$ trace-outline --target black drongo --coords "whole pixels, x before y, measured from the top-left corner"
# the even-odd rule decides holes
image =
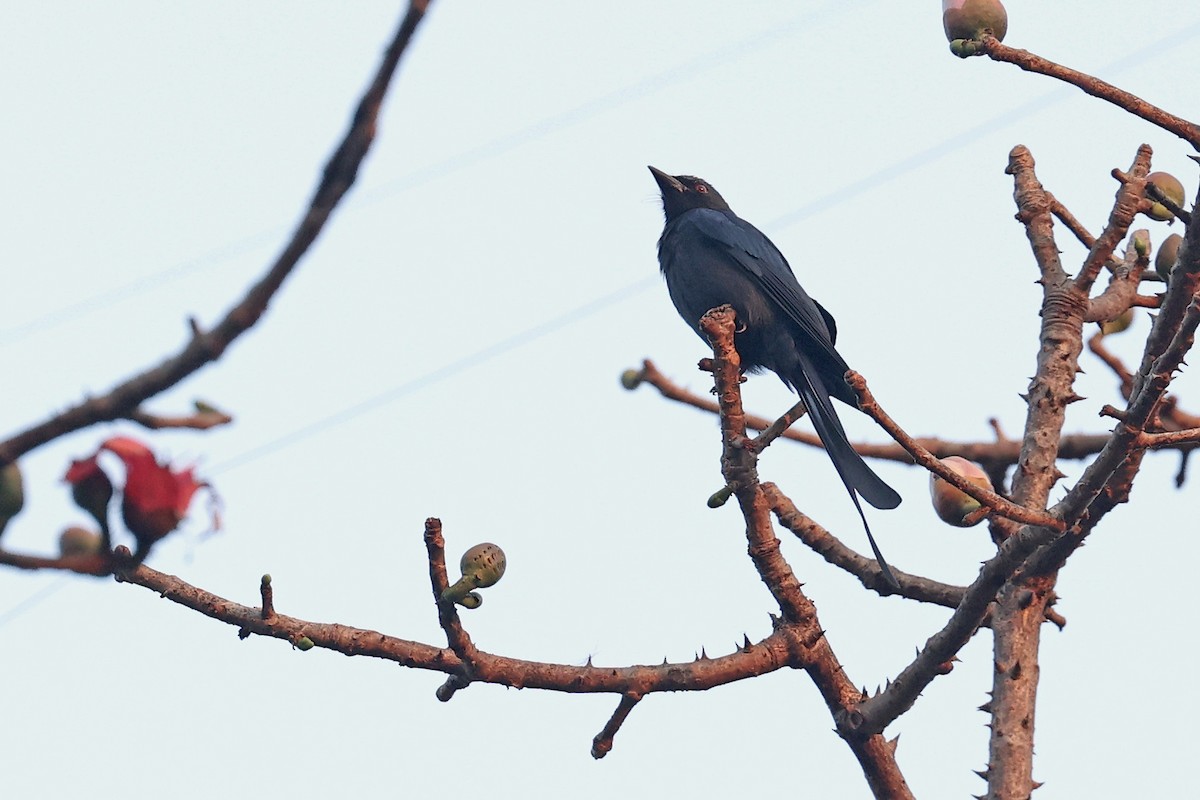
[[[661,191],[666,223],[658,245],[659,262],[673,303],[684,320],[699,334],[699,319],[709,310],[729,303],[735,310],[739,326],[734,343],[748,371],[770,370],[801,396],[823,445],[862,518],[873,552],[890,584],[896,583],[872,536],[858,497],[880,509],[893,509],[902,501],[899,495],[870,469],[853,449],[831,403],[831,395],[857,409],[859,397],[843,378],[849,367],[835,349],[836,329],[834,318],[802,289],[780,250],[756,227],[738,217],[715,189],[704,180],[691,176],[674,176],[649,167]]]

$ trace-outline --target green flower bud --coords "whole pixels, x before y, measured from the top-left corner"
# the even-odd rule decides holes
[[[481,543],[466,551],[460,561],[462,577],[442,593],[442,601],[459,603],[469,608],[478,607],[482,602],[482,597],[478,598],[479,602],[473,606],[464,602],[475,588],[485,588],[495,585],[504,574],[506,567],[506,557],[500,546],[490,543]]]
[[[64,530],[59,537],[59,549],[62,557],[93,555],[101,552],[103,547],[101,535],[97,532],[78,526],[71,526]]]
[[[930,474],[930,491],[933,507],[939,518],[951,525],[958,527],[970,527],[964,523],[965,518],[982,507],[979,502],[938,476]],[[957,456],[950,456],[940,460],[944,465],[973,483],[990,490],[992,486],[987,474],[977,465],[964,458]]]
[[[628,369],[621,373],[621,385],[627,390],[631,391],[637,389],[643,381],[644,378],[642,370]]]
[[[314,642],[307,636],[303,636],[293,642],[294,647],[302,652],[310,650],[315,646]]]
[[[1143,257],[1147,256],[1150,250],[1150,244],[1143,232],[1139,232],[1132,237],[1132,244],[1138,257]]]
[[[474,588],[486,588],[494,585],[501,579],[506,569],[506,557],[504,551],[497,545],[490,543],[481,543],[469,549],[461,558],[460,565],[464,577],[473,576]]]

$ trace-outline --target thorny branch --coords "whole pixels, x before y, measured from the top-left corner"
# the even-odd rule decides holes
[[[741,359],[734,346],[734,335],[737,325],[736,315],[730,305],[708,311],[700,320],[700,327],[713,346],[712,368],[720,410],[723,447],[722,472],[729,486],[733,486],[745,521],[749,556],[784,614],[776,631],[787,631],[795,645],[798,664],[806,670],[827,704],[839,731],[860,764],[870,788],[876,797],[907,798],[912,796],[895,759],[895,748],[877,731],[862,731],[852,723],[859,717],[858,706],[864,696],[849,679],[820,626],[815,607],[784,558],[770,521],[771,506],[758,480],[755,450],[746,446],[746,423],[741,397]]]

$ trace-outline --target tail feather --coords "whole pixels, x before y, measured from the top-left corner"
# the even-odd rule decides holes
[[[809,363],[803,360],[799,374],[791,381],[807,407],[815,429],[835,468],[852,499],[861,519],[871,547],[885,580],[898,589],[898,584],[876,543],[859,500],[859,495],[874,507],[880,509],[891,509],[900,505],[901,499],[896,491],[875,474],[851,445],[833,407],[828,391]]]

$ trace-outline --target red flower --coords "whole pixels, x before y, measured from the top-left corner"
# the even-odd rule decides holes
[[[99,449],[111,451],[125,463],[126,477],[122,502],[122,515],[126,526],[137,541],[136,561],[143,559],[153,544],[175,529],[186,514],[190,501],[197,490],[208,485],[196,480],[191,467],[175,473],[168,465],[159,464],[151,450],[136,440],[126,437],[113,437],[104,442]]]

